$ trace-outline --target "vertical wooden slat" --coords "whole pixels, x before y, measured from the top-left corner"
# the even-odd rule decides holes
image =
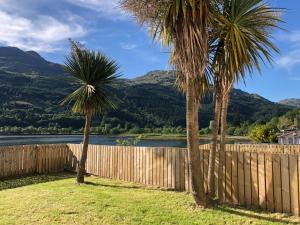
[[[258,162],[257,164],[258,157],[257,153],[253,152],[251,152],[251,195],[252,205],[258,207],[259,205],[259,201],[258,178]]]
[[[144,183],[147,184],[149,183],[149,149],[145,147],[144,146],[145,150],[144,155],[145,161],[144,159],[145,167],[145,176]]]
[[[291,208],[290,190],[290,186],[289,163],[289,158],[287,154],[283,154],[281,157],[281,169],[282,187],[282,209],[284,213],[289,213],[291,212]]]
[[[138,182],[138,175],[137,166],[138,168],[137,159],[137,151],[138,151],[137,147],[134,147],[133,150],[133,180],[134,182]]]
[[[147,172],[147,167],[146,152],[147,151],[146,147],[143,147],[143,183],[146,184]]]
[[[190,180],[189,180],[190,178],[189,173],[188,158],[187,150],[186,149],[182,152],[184,152],[185,170],[185,191],[190,192]],[[169,185],[169,182],[168,183]]]
[[[172,150],[170,149],[169,148],[167,152],[168,164],[168,188],[172,188],[172,173],[173,175],[172,168]]]
[[[175,151],[175,158],[176,156],[175,165],[175,188],[176,190],[180,190],[180,160],[179,162],[180,158],[178,157],[180,157],[178,149],[174,149]]]
[[[250,154],[249,152],[245,152],[244,155],[244,161],[245,165],[244,165],[245,183],[245,202],[246,206],[251,206],[251,172],[250,174],[251,169],[250,165],[251,161]]]
[[[225,190],[225,196],[226,202],[232,202],[232,186],[231,188],[232,180],[232,153],[228,151],[227,151],[225,155],[226,157],[225,162],[226,160],[226,173]]]
[[[258,153],[258,174],[259,192],[259,204],[260,208],[265,209],[266,209],[266,182],[265,165],[265,154],[263,153]]]
[[[208,171],[209,155],[209,151],[205,150],[203,150],[203,163],[204,179],[204,187],[207,192],[208,184]]]
[[[153,176],[153,148],[149,148],[149,167],[150,165],[149,172],[150,170],[149,177],[150,185],[154,185]]]
[[[176,149],[173,148],[171,149],[172,153],[172,188],[175,189],[176,189]]]
[[[133,148],[131,147],[130,146],[128,150],[129,160],[129,181],[132,182],[133,182],[133,165],[132,152]]]
[[[167,154],[168,148],[164,148],[163,150],[163,154],[164,164],[163,172],[164,178],[163,176],[164,183],[163,181],[164,185],[162,185],[166,188],[168,188],[168,159]]]
[[[140,160],[141,162],[140,157],[141,159],[140,154],[141,154],[140,147],[138,147],[137,150],[136,154],[137,152],[137,182],[141,182],[141,176],[140,169],[141,171],[140,167],[141,169],[140,164],[141,164]]]
[[[238,156],[237,152],[233,151],[232,154],[232,200],[233,204],[238,204],[239,187],[238,186]]]
[[[267,206],[267,210],[272,211],[274,211],[275,204],[274,201],[274,184],[273,169],[273,165],[272,154],[270,153],[266,153],[265,155],[266,179],[266,190]]]
[[[217,149],[215,162],[214,177],[214,181],[215,195],[218,196],[218,175],[219,159],[219,152],[218,152],[219,150],[217,145]]]
[[[144,175],[144,170],[143,168],[144,164],[143,157],[144,159],[143,155],[143,151],[144,153],[143,147],[139,147],[139,171],[140,177],[139,182],[142,183],[143,183]]]
[[[244,165],[244,153],[242,152],[238,152],[238,185],[239,186],[238,188],[239,192],[238,197],[240,206],[241,205],[245,205],[245,182]]]
[[[0,178],[4,177],[5,175],[5,169],[4,171],[5,162],[3,161],[7,160],[5,158],[5,151],[2,149],[0,149]]]
[[[299,185],[298,166],[298,156],[296,155],[290,155],[289,157],[289,161],[290,187],[291,206],[291,213],[295,216],[299,216]]]
[[[180,187],[181,185],[180,190],[183,191],[185,190],[185,155],[183,150],[181,149],[179,149],[180,157],[180,180],[181,180],[180,184],[181,182]]]
[[[275,207],[274,207],[276,212],[282,212],[282,197],[281,178],[281,164],[280,155],[276,154],[274,154],[273,157],[273,169],[274,187],[274,199]]]

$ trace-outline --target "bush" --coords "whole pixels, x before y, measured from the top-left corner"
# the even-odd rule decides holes
[[[136,126],[137,127],[132,128],[129,132],[132,134],[140,134],[142,132],[141,128],[140,128]]]
[[[228,128],[226,133],[229,135],[234,135],[236,127],[230,127]]]
[[[200,135],[206,135],[211,134],[211,130],[207,127],[208,128],[204,128],[200,130]]]
[[[248,136],[249,136],[249,139],[255,142],[266,143],[276,143],[278,142],[277,135],[278,131],[277,127],[268,125],[257,125],[252,129],[251,129]]]

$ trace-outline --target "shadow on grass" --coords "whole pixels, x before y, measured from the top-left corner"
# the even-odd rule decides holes
[[[8,178],[0,179],[0,191],[8,189],[11,189],[26,186],[36,184],[49,182],[54,181],[71,178],[75,177],[74,173],[68,172],[65,172],[61,173],[53,174],[41,175],[35,174],[33,175],[17,177],[12,178]]]
[[[146,190],[163,191],[167,191],[178,192],[182,192],[172,189],[163,188],[147,186],[139,185],[116,185],[106,184],[96,183],[88,181],[86,181],[85,184],[88,185],[92,186],[105,187],[119,189],[137,189]]]
[[[264,212],[253,209],[246,209],[252,211],[244,211],[244,208],[238,208],[233,206],[223,205],[225,206],[221,206],[214,208],[217,210],[228,213],[233,214],[239,216],[246,217],[254,219],[263,220],[269,222],[277,223],[292,224],[297,224],[299,225],[299,220],[295,221],[292,221],[292,218],[283,214],[273,214],[271,213],[267,214],[263,214],[259,215],[258,213],[267,213],[269,212]],[[286,220],[285,218],[274,218],[275,215],[280,215],[280,217],[282,217],[286,216]]]
[[[273,214],[269,212],[259,211],[254,209],[250,209],[239,207],[232,206],[228,205],[224,205],[216,206],[212,208],[211,209],[225,213],[227,213],[238,216],[245,217],[252,219],[262,220],[263,221],[276,223],[291,224],[300,224],[298,219],[296,217],[290,217],[286,215],[282,214]],[[153,187],[142,186],[136,185],[121,185],[123,184],[118,185],[97,183],[86,181],[85,184],[97,187],[105,187],[117,189],[139,189],[144,190],[165,191],[169,191],[174,192],[174,190],[172,189],[164,189]],[[291,219],[295,218],[295,222]]]

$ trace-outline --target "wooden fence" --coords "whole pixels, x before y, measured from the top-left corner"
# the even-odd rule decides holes
[[[171,189],[182,190],[188,190],[188,168],[186,163],[187,159],[186,149],[182,148],[162,148],[140,147],[108,146],[90,145],[89,148],[86,168],[87,173],[107,178],[123,180],[125,181],[143,183],[152,186],[157,186]],[[71,168],[75,169],[76,164],[73,162],[80,158],[81,146],[82,145],[70,144],[68,145],[73,155],[74,159],[70,161],[72,165]]]
[[[299,216],[300,189],[300,146],[264,145],[227,145],[225,156],[225,163],[222,178],[223,176],[222,201],[243,206],[259,208],[273,212],[288,213]],[[204,155],[206,155],[210,147],[209,145],[204,146]],[[205,157],[204,164],[204,169],[208,163],[208,157]]]
[[[240,145],[227,145],[226,149],[223,172],[222,201],[227,203],[250,207],[259,208],[273,212],[278,212],[289,213],[299,216],[300,198],[300,146],[266,145],[255,145],[244,144]],[[89,151],[87,165],[87,172],[99,176],[107,178],[116,179],[132,182],[138,182],[149,185],[178,190],[187,191],[191,191],[189,171],[187,165],[187,154],[186,149],[174,148],[155,148],[133,147],[103,146],[99,146],[91,145]],[[203,176],[205,187],[207,187],[207,179],[210,144],[205,145],[201,145],[199,149],[202,150],[201,158],[204,174]],[[80,158],[81,145],[68,145],[75,159]],[[216,193],[218,192],[217,182],[218,176],[218,157],[216,163],[216,171],[215,175]],[[73,168],[76,165],[72,159]]]
[[[243,206],[260,208],[268,211],[289,213],[299,216],[300,206],[300,146],[266,145],[246,145],[227,145],[225,156],[224,169],[222,175],[224,181],[221,195],[224,202]],[[86,167],[88,173],[98,176],[126,181],[143,183],[150,186],[155,186],[184,191],[190,191],[190,178],[187,163],[187,151],[183,148],[164,148],[136,147],[102,146],[90,145]],[[37,173],[59,172],[65,169],[75,170],[79,159],[82,145],[71,144],[67,145],[47,145],[4,147],[0,147],[0,177],[4,177]],[[204,174],[204,183],[206,188],[210,145],[200,145],[201,158]],[[219,164],[217,158],[216,169]],[[217,180],[217,172],[214,179]],[[216,193],[219,190],[216,185]]]
[[[10,177],[40,173],[46,174],[47,173],[60,172],[64,170],[66,166],[66,158],[70,151],[69,150],[67,145],[25,145],[23,146],[18,146],[0,147],[0,178]]]

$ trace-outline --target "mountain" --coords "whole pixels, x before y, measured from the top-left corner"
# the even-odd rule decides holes
[[[28,51],[26,52],[14,47],[0,47],[0,70],[13,72],[20,73],[33,74],[56,75],[60,75],[63,73],[63,69],[61,65],[53,63],[47,61],[43,58],[36,52],[32,51]]]
[[[289,99],[285,99],[279,102],[280,104],[294,107],[299,108],[300,108],[300,99],[295,98],[291,98]]]
[[[71,77],[64,73],[61,65],[49,62],[44,59],[37,53],[32,51],[26,52],[16,48],[2,47],[0,51],[0,86],[1,90],[0,101],[0,133],[33,132],[43,133],[47,129],[54,133],[58,130],[68,132],[81,129],[83,125],[83,118],[79,115],[70,113],[69,107],[61,107],[59,103],[63,98],[75,88]],[[172,72],[160,71],[152,71],[145,75],[131,80],[127,79],[121,79],[109,88],[115,99],[118,109],[93,120],[93,127],[97,127],[97,133],[114,133],[127,131],[133,128],[148,128],[185,126],[185,98],[174,86],[175,78]],[[280,104],[274,103],[260,96],[247,93],[236,89],[232,91],[229,112],[229,123],[236,125],[247,121],[251,123],[255,121],[267,121],[275,116],[279,116],[287,112],[291,108]],[[201,109],[200,121],[202,127],[207,127],[213,118],[213,97],[211,93],[204,97]],[[23,128],[27,130],[23,132]]]

